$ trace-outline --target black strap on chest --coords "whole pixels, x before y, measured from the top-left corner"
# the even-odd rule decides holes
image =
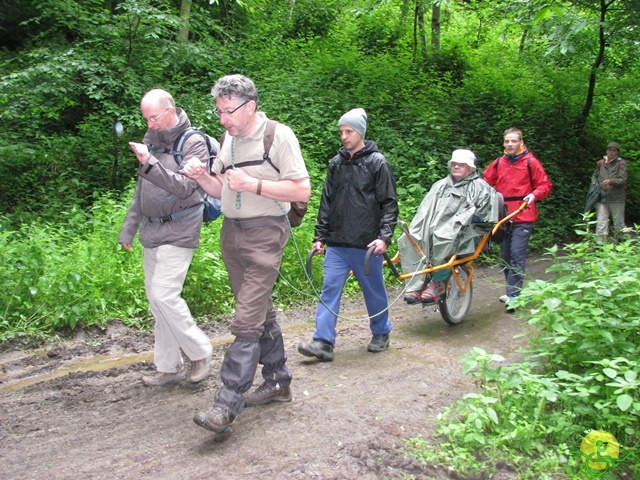
[[[280,171],[279,168],[274,164],[269,154],[271,148],[274,140],[275,130],[278,124],[278,122],[274,120],[268,120],[263,139],[263,145],[264,151],[262,159],[256,160],[252,160],[236,163],[233,165],[223,166],[223,167],[220,173],[223,174],[228,170],[234,168],[241,168],[251,166],[257,166],[267,162],[279,175]],[[220,146],[222,146],[228,133],[225,130],[220,139]]]

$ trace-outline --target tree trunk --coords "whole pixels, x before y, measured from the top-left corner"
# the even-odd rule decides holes
[[[182,22],[179,30],[178,37],[184,41],[188,41],[189,31],[189,21],[191,8],[192,4],[192,0],[181,0],[180,15]]]
[[[431,33],[431,44],[435,52],[441,50],[441,25],[440,21],[441,15],[441,8],[440,3],[435,3],[432,7]]]
[[[519,45],[519,55],[522,55],[524,51],[524,48],[528,33],[529,33],[529,28],[525,27],[523,30],[520,40]]]
[[[290,0],[289,2],[290,6],[288,18],[290,21],[292,18],[295,5],[295,0]]]
[[[416,19],[418,27],[420,43],[423,58],[426,53],[427,49],[427,43],[425,26],[424,17],[424,13],[422,5],[418,4],[416,8]]]
[[[417,4],[414,11],[413,32],[413,63],[417,63],[418,40],[417,36],[418,34],[418,20],[417,22],[418,14],[418,6]]]
[[[598,70],[602,63],[604,56],[606,45],[606,41],[604,29],[606,15],[608,8],[615,0],[608,3],[604,0],[600,0],[600,12],[598,38],[599,44],[598,52],[591,68],[589,76],[589,82],[587,94],[582,112],[578,120],[577,127],[577,131],[580,135],[584,132],[589,114],[593,104],[593,100],[594,96]]]
[[[404,26],[407,20],[409,10],[411,2],[411,0],[403,0],[402,3],[401,12],[399,22],[399,29],[401,30]]]

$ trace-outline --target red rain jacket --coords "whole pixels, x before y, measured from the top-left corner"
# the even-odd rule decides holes
[[[495,188],[504,198],[508,213],[515,211],[522,203],[522,198],[531,193],[535,195],[535,201],[513,219],[515,223],[535,222],[538,218],[537,202],[547,197],[551,192],[553,184],[549,179],[540,161],[526,148],[525,153],[513,163],[504,155],[493,161],[483,172],[485,181]]]

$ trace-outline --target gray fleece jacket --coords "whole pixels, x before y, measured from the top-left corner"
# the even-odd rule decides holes
[[[166,244],[187,248],[198,248],[203,215],[201,211],[197,210],[177,219],[163,223],[150,223],[149,217],[161,217],[171,215],[196,205],[203,203],[203,198],[195,181],[178,172],[179,168],[173,155],[162,153],[154,153],[146,164],[139,166],[137,184],[129,209],[118,238],[118,243],[131,244],[137,231],[140,230],[139,240],[145,248],[153,248]],[[177,108],[179,122],[175,127],[158,132],[148,129],[143,139],[143,143],[169,149],[173,147],[175,141],[191,124],[184,110]],[[204,162],[209,158],[205,141],[200,135],[192,135],[185,143],[183,150],[183,162],[194,156]]]

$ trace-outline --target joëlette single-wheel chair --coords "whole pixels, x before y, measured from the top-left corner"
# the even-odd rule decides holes
[[[437,305],[442,317],[448,324],[453,325],[461,323],[469,311],[472,299],[472,282],[475,271],[472,262],[478,258],[484,250],[491,238],[527,207],[527,203],[523,202],[514,212],[505,216],[493,225],[492,229],[480,239],[473,253],[462,256],[453,255],[446,263],[439,265],[430,265],[425,269],[408,273],[400,273],[395,265],[401,261],[399,251],[391,259],[387,253],[383,254],[385,259],[384,264],[390,268],[395,277],[402,281],[417,275],[430,275],[437,271],[450,269],[452,273],[445,282],[444,293],[439,297]],[[416,240],[409,234],[408,225],[404,221],[398,221],[416,253],[422,258],[426,258]],[[312,249],[307,256],[306,267],[307,275],[311,278],[311,261],[317,250]],[[365,274],[369,274],[369,260],[375,248],[371,246],[365,256]]]
[[[437,305],[442,317],[448,324],[453,325],[461,323],[469,311],[472,299],[472,282],[475,271],[472,262],[480,256],[487,246],[490,240],[517,215],[527,207],[527,203],[523,202],[515,211],[501,218],[498,222],[494,224],[490,231],[481,237],[473,253],[460,256],[452,255],[446,263],[439,265],[430,265],[426,268],[415,272],[405,273],[400,273],[394,265],[402,261],[398,251],[392,259],[385,253],[385,260],[384,264],[389,266],[396,277],[403,281],[417,275],[427,275],[430,279],[430,275],[437,271],[444,270],[451,270],[452,274],[445,282],[445,288],[438,301]],[[422,258],[426,258],[419,245],[410,234],[407,222],[399,221],[400,226],[417,254]],[[373,252],[373,248],[369,248],[365,257],[365,262],[367,262]],[[366,263],[365,273],[369,269]]]

